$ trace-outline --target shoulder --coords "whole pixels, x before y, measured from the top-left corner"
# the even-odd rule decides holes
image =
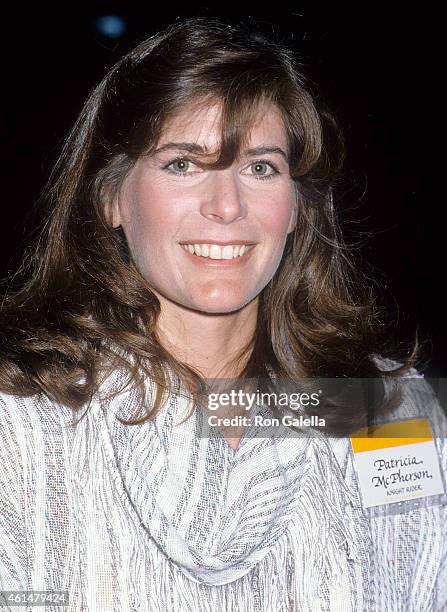
[[[447,415],[443,407],[444,401],[447,397],[447,380],[442,379],[432,380],[427,380],[422,372],[412,367],[405,376],[389,377],[382,378],[386,393],[396,389],[400,390],[400,397],[397,407],[385,418],[380,421],[391,422],[414,418],[428,418],[432,430],[435,443],[438,449],[441,465],[444,471],[444,478],[447,474]],[[349,438],[329,438],[330,441],[343,473],[346,474],[347,461],[351,451]],[[392,371],[403,365],[397,361],[374,354],[373,359],[382,371]]]
[[[401,399],[398,405],[387,420],[393,421],[403,418],[428,417],[435,436],[445,438],[447,434],[447,415],[443,406],[443,396],[447,397],[447,392],[444,388],[445,384],[443,379],[426,379],[422,372],[413,367],[406,375],[394,377],[382,377],[386,392],[390,392],[394,389],[399,389],[401,393]],[[403,365],[397,361],[379,356],[374,356],[374,360],[382,371],[392,371]]]
[[[66,436],[70,435],[73,412],[68,408],[51,401],[48,397],[41,395],[25,397],[2,393],[0,395],[0,485],[5,484],[2,480],[12,474],[18,479],[25,474],[30,474],[52,460],[54,453],[63,453],[66,446]]]
[[[46,428],[50,428],[70,422],[74,413],[70,408],[53,401],[43,394],[38,394],[31,396],[27,396],[11,395],[0,391],[0,427],[4,427],[7,425],[14,427],[24,427],[29,428],[35,426]]]
[[[30,559],[44,551],[54,538],[54,534],[58,533],[58,546],[62,551],[62,536],[67,528],[69,518],[68,495],[72,489],[68,476],[70,428],[64,426],[69,423],[69,411],[67,407],[57,405],[46,397],[37,395],[26,397],[0,393],[0,535],[0,584],[8,584],[11,590],[27,590],[31,588]]]
[[[71,446],[75,435],[75,430],[72,410],[53,401],[44,395],[36,395],[25,397],[0,393],[0,499],[2,494],[17,493],[26,485],[28,491],[31,496],[41,488],[45,491],[46,483],[55,474],[61,477],[67,470]]]
[[[398,386],[401,392],[401,398],[397,407],[389,416],[388,421],[396,421],[413,418],[428,418],[433,435],[433,440],[439,460],[439,465],[445,494],[426,506],[422,505],[418,510],[375,518],[376,528],[372,534],[378,548],[387,546],[390,552],[390,558],[395,555],[397,546],[406,551],[407,558],[401,574],[408,573],[406,567],[412,567],[412,581],[408,577],[407,589],[411,601],[419,601],[418,597],[432,597],[436,609],[447,609],[447,444],[447,416],[445,411],[447,392],[446,379],[426,379],[422,372],[413,367],[406,376],[395,378],[384,378],[385,387],[391,389]],[[414,549],[408,542],[408,533],[419,538],[419,547],[426,560],[421,564],[421,557],[415,557],[412,562],[410,556]],[[379,368],[392,370],[400,366],[399,362],[381,358]],[[390,538],[384,537],[389,529]]]

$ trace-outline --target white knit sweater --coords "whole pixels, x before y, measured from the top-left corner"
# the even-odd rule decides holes
[[[155,420],[138,426],[123,426],[114,416],[129,417],[135,402],[134,390],[126,390],[113,400],[106,400],[101,392],[77,427],[69,428],[73,412],[42,397],[23,398],[0,394],[0,590],[69,590],[69,611],[96,612],[316,612],[422,612],[447,610],[447,506],[445,500],[386,515],[363,510],[349,438],[315,437],[272,439],[243,437],[237,451],[232,450],[219,432],[206,438],[196,436],[203,414],[198,411],[181,425],[175,426],[186,414],[186,400],[175,393]],[[445,482],[447,471],[447,421],[428,383],[419,379],[415,385],[405,385],[403,404],[392,418],[429,415],[434,430]],[[120,381],[118,372],[107,381],[107,391]],[[65,608],[48,606],[40,609],[60,611]],[[10,610],[31,609],[20,605]]]

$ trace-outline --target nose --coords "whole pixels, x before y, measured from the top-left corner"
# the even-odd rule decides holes
[[[227,168],[213,171],[210,176],[200,209],[202,215],[210,219],[223,224],[227,224],[246,216],[246,206],[241,199],[241,187],[238,181],[237,173],[231,168]]]

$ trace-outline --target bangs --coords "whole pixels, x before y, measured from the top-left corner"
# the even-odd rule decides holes
[[[189,121],[194,122],[196,113],[210,107],[219,106],[220,110],[219,122],[220,126],[220,145],[218,151],[208,151],[198,144],[192,146],[190,152],[196,160],[200,160],[199,165],[212,169],[223,169],[228,167],[237,159],[243,156],[249,145],[251,132],[255,124],[260,121],[265,114],[265,106],[274,102],[265,95],[250,96],[244,93],[240,95],[227,95],[223,98],[212,95],[189,102],[185,104],[177,105],[171,112],[167,113],[159,122],[156,138],[144,154],[150,156],[156,151],[165,130],[171,121],[177,117],[188,113]],[[283,116],[280,108],[276,106],[276,110]]]

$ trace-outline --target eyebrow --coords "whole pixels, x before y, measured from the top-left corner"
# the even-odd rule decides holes
[[[154,155],[166,150],[185,150],[192,153],[204,154],[208,152],[207,148],[195,143],[182,143],[168,142],[155,150]],[[276,154],[280,154],[288,163],[288,158],[285,152],[279,146],[258,146],[260,147],[251,148],[244,151],[244,155],[251,155]]]

